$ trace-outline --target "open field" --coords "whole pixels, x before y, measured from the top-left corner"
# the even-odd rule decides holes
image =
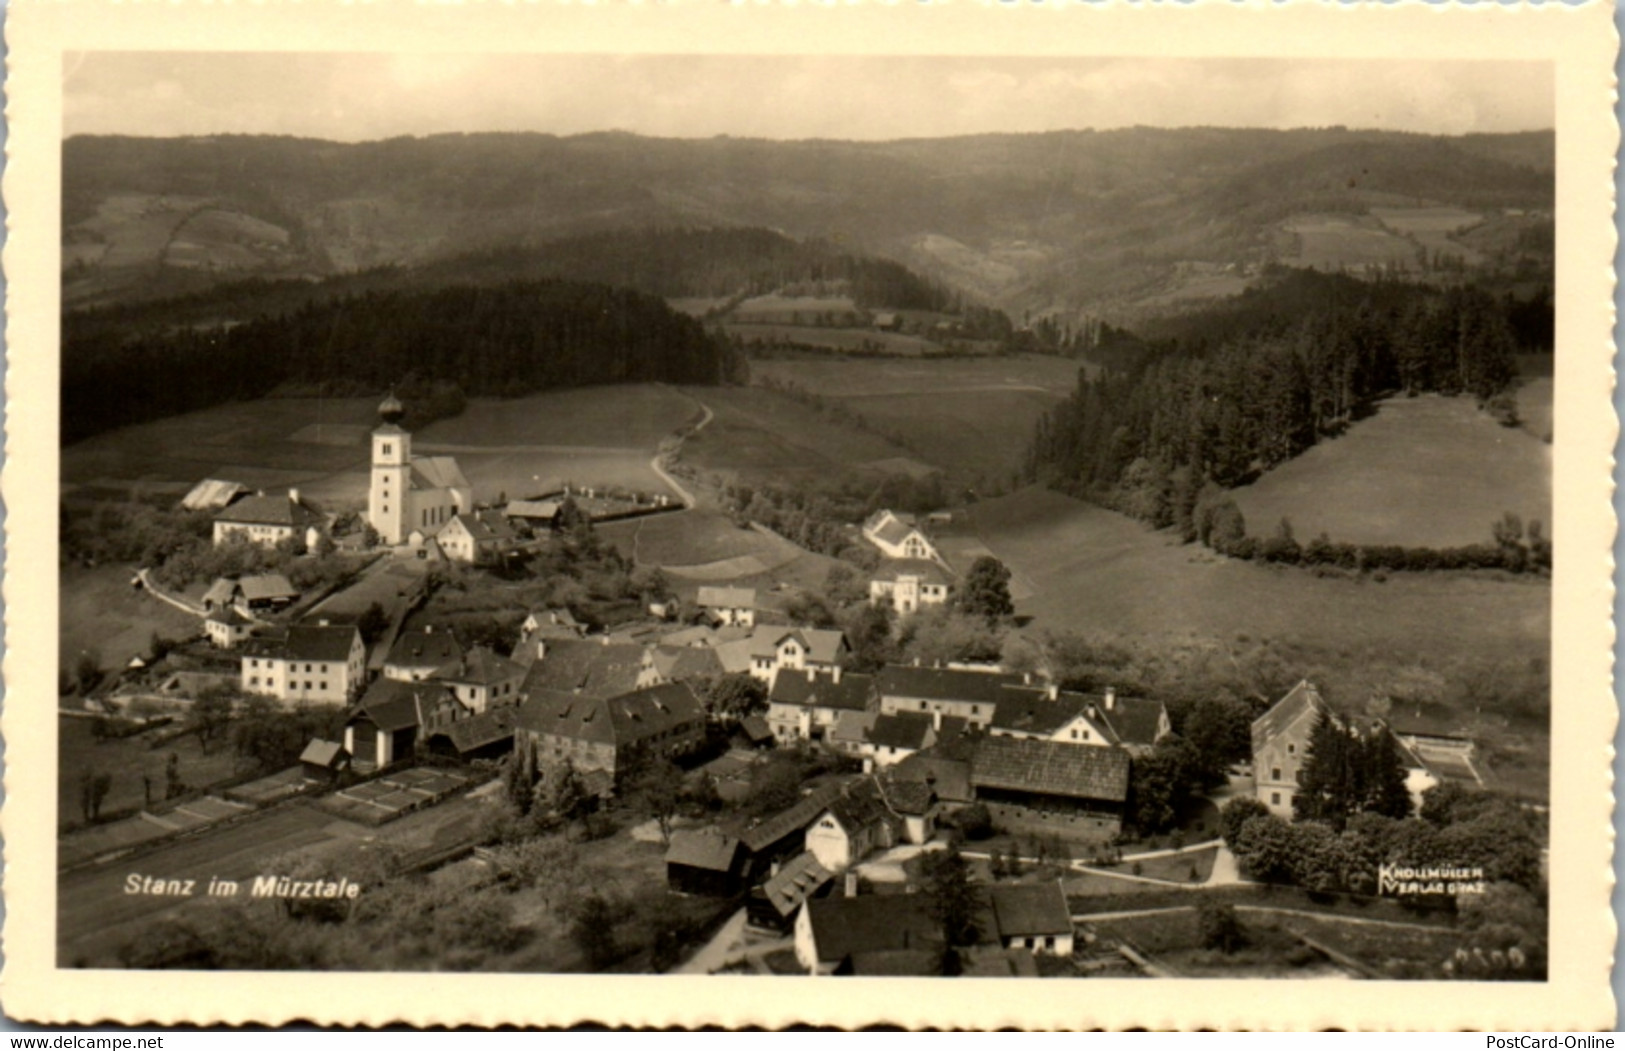
[[[913,454],[880,436],[834,420],[782,394],[760,388],[707,388],[687,388],[688,392],[714,410],[716,416],[706,428],[684,442],[682,459],[695,467],[755,483],[772,482],[789,483],[826,477],[832,472],[890,458],[909,457]]]
[[[737,566],[716,568],[725,576],[743,576],[762,572],[791,560],[801,554],[800,550],[787,542],[751,529],[740,529],[726,516],[716,512],[701,509],[692,511],[600,524],[594,528],[600,537],[640,564],[674,568],[702,566],[725,561],[739,561]]]
[[[944,350],[941,345],[920,337],[870,328],[840,328],[785,324],[757,323],[730,323],[723,327],[726,332],[747,342],[758,342],[766,344],[797,344],[827,348],[844,352],[856,351],[904,356],[916,356]]]
[[[1081,363],[1075,360],[1045,355],[934,359],[923,361],[875,360],[775,359],[752,362],[753,375],[794,383],[814,393],[836,397],[889,394],[915,394],[994,391],[1044,391],[1063,397],[1074,390]]]
[[[1019,613],[1035,617],[1035,627],[1158,637],[1234,638],[1237,634],[1352,650],[1370,647],[1391,654],[1545,656],[1550,632],[1550,589],[1547,582],[1492,574],[1394,574],[1385,582],[1318,577],[1304,570],[1229,560],[1115,513],[1037,487],[970,507],[967,516],[971,529],[1011,570],[1032,596],[1016,605]]]
[[[650,449],[651,453],[660,440],[699,413],[693,401],[671,388],[655,384],[627,384],[552,391],[511,399],[470,398],[463,414],[434,422],[414,436],[414,445],[459,445],[497,447],[528,445],[552,445]]]
[[[1381,402],[1374,417],[1356,423],[1344,436],[1321,443],[1233,494],[1253,536],[1270,536],[1283,515],[1290,519],[1300,543],[1324,532],[1336,542],[1442,547],[1491,542],[1491,526],[1507,511],[1551,526],[1551,448],[1521,429],[1503,427],[1476,408],[1472,399],[1430,395]]]
[[[137,567],[125,564],[107,564],[88,569],[77,565],[65,565],[59,571],[59,666],[71,669],[81,652],[96,651],[105,670],[123,669],[131,657],[146,653],[153,632],[175,640],[202,635],[202,621],[129,585]]]
[[[204,788],[238,774],[237,758],[227,741],[217,741],[205,755],[194,734],[176,738],[156,748],[150,747],[156,730],[121,739],[96,740],[91,733],[92,719],[59,715],[58,804],[57,824],[61,827],[84,824],[79,797],[81,772],[111,775],[111,788],[101,807],[104,815],[138,809],[147,804],[142,775],[150,779],[155,800],[161,800],[165,789],[165,769],[170,753],[178,756],[181,781],[190,788]]]
[[[1282,261],[1305,267],[1333,270],[1346,266],[1356,268],[1393,262],[1416,265],[1416,246],[1404,238],[1386,230],[1373,220],[1349,215],[1308,215],[1295,217],[1282,223],[1280,228],[1296,238],[1298,251]]]
[[[823,317],[843,318],[848,315],[862,315],[854,301],[848,296],[787,296],[777,292],[745,299],[731,312],[731,316],[739,321],[802,324],[815,324]]]
[[[1456,256],[1469,265],[1478,265],[1484,258],[1480,252],[1463,244],[1452,235],[1457,231],[1468,229],[1483,221],[1483,215],[1455,207],[1441,206],[1437,207],[1371,207],[1370,211],[1383,225],[1415,240],[1429,251],[1430,256],[1435,252],[1448,256]]]
[[[1540,440],[1549,444],[1553,437],[1553,400],[1554,396],[1553,361],[1551,355],[1521,355],[1519,359],[1519,369],[1523,379],[1516,391],[1517,410],[1523,429]]]

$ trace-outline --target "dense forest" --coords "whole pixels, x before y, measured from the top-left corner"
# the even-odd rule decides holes
[[[544,389],[590,384],[653,381],[710,384],[740,379],[742,366],[725,342],[708,335],[698,321],[671,311],[663,301],[637,292],[594,284],[549,280],[488,287],[456,286],[430,290],[372,292],[304,306],[226,328],[150,330],[130,338],[109,325],[65,336],[62,383],[63,443],[70,443],[115,427],[165,417],[227,401],[263,397],[285,382],[316,387],[331,393],[370,392],[401,383],[460,384],[468,395],[516,396]]]
[[[1303,452],[1321,438],[1339,433],[1386,393],[1467,393],[1488,404],[1514,380],[1517,353],[1551,351],[1550,297],[1527,301],[1469,284],[1442,289],[1394,281],[1369,282],[1308,271],[1278,272],[1252,294],[1183,319],[1177,333],[1152,342],[1115,329],[1103,333],[1100,356],[1109,364],[1095,379],[1081,373],[1077,391],[1040,420],[1025,465],[1026,477],[1140,517],[1160,527],[1176,524],[1194,538],[1193,510],[1204,486],[1234,487]]]

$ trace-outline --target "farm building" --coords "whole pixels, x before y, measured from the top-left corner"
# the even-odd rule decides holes
[[[1016,885],[994,885],[988,891],[1000,942],[1007,949],[1027,949],[1036,955],[1071,956],[1074,949],[1074,929],[1061,881],[1052,882]]]
[[[1030,685],[1024,676],[995,672],[910,665],[888,665],[876,675],[875,687],[880,699],[880,710],[885,713],[904,711],[935,713],[965,720],[971,727],[986,727],[991,723],[998,703],[1007,696],[1005,687]]]
[[[346,704],[364,683],[366,649],[356,628],[351,625],[321,625],[295,625],[278,634],[246,640],[240,663],[240,683],[244,692],[271,696],[283,701]]]
[[[831,781],[809,792],[796,803],[769,817],[730,829],[739,839],[746,851],[749,877],[753,880],[770,871],[774,864],[787,860],[805,850],[805,831],[843,790],[843,783]]]
[[[638,681],[638,687],[691,680],[714,680],[725,673],[720,659],[714,650],[706,647],[654,645],[645,651]]]
[[[448,707],[444,709],[452,718],[430,723],[425,736],[427,750],[433,754],[465,760],[497,758],[511,751],[518,718],[517,709],[511,705],[469,714],[460,713]]]
[[[1064,742],[1010,737],[988,737],[977,740],[972,754],[970,776],[977,798],[987,806],[996,826],[1008,832],[1053,832],[1092,839],[1106,839],[1119,833],[1129,784],[1130,758],[1126,751],[1116,747],[1102,748]]]
[[[323,783],[332,781],[349,766],[350,756],[341,743],[314,738],[306,747],[300,757],[302,779],[308,782]]]
[[[730,898],[742,889],[743,849],[738,839],[713,829],[679,829],[673,832],[665,858],[668,885],[671,890],[680,893]]]
[[[757,624],[747,629],[720,628],[714,648],[726,673],[745,672],[773,687],[781,670],[804,672],[813,670],[835,674],[850,655],[850,646],[842,632],[837,630]],[[746,632],[733,637],[728,635],[735,631]]]
[[[895,559],[940,561],[940,555],[934,545],[913,522],[889,510],[875,511],[863,524],[861,531],[864,538],[876,547],[886,558]]]
[[[503,515],[512,522],[518,522],[533,530],[552,529],[557,522],[561,501],[554,499],[539,499],[535,500],[511,500],[503,509]]]
[[[1390,715],[1389,726],[1397,741],[1421,763],[1425,763],[1439,778],[1482,787],[1483,781],[1475,765],[1476,744],[1473,738],[1453,723],[1427,718],[1419,712]]]
[[[974,802],[975,796],[970,780],[970,761],[974,748],[974,740],[963,737],[949,745],[936,747],[910,755],[888,770],[888,776],[893,783],[914,783],[925,785],[942,804],[964,805]]]
[[[809,670],[799,674],[788,673],[777,676],[770,690],[768,722],[776,739],[782,743],[825,740],[844,713],[865,712],[874,708],[873,676],[856,673],[845,674],[838,666],[829,672]]]
[[[940,563],[925,559],[883,559],[869,580],[870,604],[889,606],[899,613],[911,613],[923,608],[946,603],[952,595],[954,585],[952,576]]]
[[[283,609],[292,604],[301,593],[283,574],[274,573],[242,577],[238,584],[238,604],[249,612],[272,612]]]
[[[454,665],[463,659],[464,653],[454,634],[448,630],[436,630],[431,624],[420,631],[406,631],[399,634],[385,659],[383,675],[387,678],[399,681],[422,681],[444,668]]]
[[[457,514],[442,525],[414,529],[411,534],[412,541],[417,544],[432,536],[440,551],[447,559],[468,564],[484,565],[497,561],[517,543],[519,539],[502,515],[490,511]]]
[[[1323,713],[1329,717],[1334,715],[1313,684],[1304,679],[1254,722],[1251,729],[1254,778],[1257,797],[1272,813],[1290,819],[1294,816],[1293,797],[1297,788],[1314,726]]]
[[[588,697],[605,698],[637,690],[644,662],[644,647],[638,644],[615,642],[606,635],[588,639],[538,639],[532,644],[536,657],[529,666],[521,688],[522,693],[537,696],[552,692],[570,693]]]
[[[867,734],[862,752],[868,769],[885,769],[916,753],[957,737],[968,728],[965,720],[935,712],[930,713],[900,711],[878,714]]]
[[[882,779],[879,784],[888,806],[901,819],[903,839],[910,844],[923,845],[932,838],[936,830],[935,821],[939,805],[937,795],[931,786],[915,781]]]
[[[429,679],[446,685],[463,705],[478,715],[492,708],[519,704],[520,689],[528,670],[518,663],[502,657],[485,647],[475,647],[459,658],[443,666],[430,675]]]
[[[822,866],[834,873],[842,872],[877,849],[886,849],[899,842],[902,819],[893,812],[874,777],[866,777],[847,784],[841,794],[832,799],[808,828],[805,837],[805,849],[814,855]]]
[[[911,974],[932,973],[946,946],[932,896],[925,894],[833,896],[808,900],[797,915],[794,926],[794,941],[797,960],[811,974],[834,974],[839,970],[853,974]],[[989,919],[978,919],[979,940],[995,945],[998,939],[982,932],[993,928]]]
[[[439,528],[457,515],[473,511],[473,490],[453,457],[414,457],[411,450],[411,434],[398,425],[405,409],[392,394],[378,406],[382,423],[372,433],[372,461],[367,518],[383,542],[392,546],[405,543],[413,530]]]
[[[312,547],[326,523],[325,516],[302,500],[297,489],[289,489],[286,495],[272,496],[261,493],[238,500],[216,513],[213,522],[213,542],[217,547],[238,538],[263,547],[272,547],[286,540],[298,539]]]
[[[253,627],[253,622],[244,617],[233,607],[227,606],[209,613],[204,622],[205,633],[217,648],[230,649],[249,638]]]
[[[381,678],[376,680],[346,719],[344,744],[358,770],[372,771],[412,757],[416,749],[421,731],[426,726],[445,726],[467,716],[467,712],[444,685],[427,682],[410,682]]]
[[[834,725],[825,730],[823,740],[826,747],[837,752],[862,759],[870,749],[869,734],[880,713],[873,708],[864,710],[842,710],[836,713]],[[799,731],[799,727],[788,727],[795,730]]]
[[[789,932],[799,909],[808,900],[826,893],[833,884],[833,874],[823,867],[812,853],[804,851],[779,867],[778,871],[752,891],[747,907],[748,922],[755,927],[782,935]]]
[[[754,589],[748,588],[717,586],[701,586],[698,591],[696,604],[718,624],[750,626],[755,624],[757,595]]]
[[[1146,755],[1157,741],[1171,733],[1171,722],[1161,701],[1136,698],[1119,698],[1109,686],[1100,696],[1060,691],[1053,685],[1040,690],[1010,686],[999,702],[988,730],[992,735],[1052,740],[1099,746],[1121,746],[1134,755]]]
[[[670,683],[606,698],[551,690],[530,693],[520,707],[518,731],[527,735],[541,762],[569,761],[580,772],[600,770],[612,778],[625,771],[628,760],[636,753],[676,758],[691,752],[704,742],[705,715],[703,705],[687,683]]]
[[[205,510],[216,511],[226,508],[233,502],[248,493],[247,487],[234,481],[215,479],[204,479],[193,487],[183,498],[180,505],[184,510],[195,511]]]

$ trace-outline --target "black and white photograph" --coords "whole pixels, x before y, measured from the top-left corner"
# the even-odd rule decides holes
[[[1564,820],[1554,717],[1554,586],[1568,504],[1556,505],[1565,355],[1599,355],[1592,329],[1561,322],[1559,63],[1548,58],[474,51],[442,50],[63,49],[60,60],[56,634],[54,968],[62,981],[97,972],[405,972],[744,978],[838,977],[1096,983],[1132,978],[1422,983],[1434,993],[1554,982],[1554,831]]]

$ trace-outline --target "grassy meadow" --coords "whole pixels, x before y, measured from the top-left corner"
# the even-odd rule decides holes
[[[775,482],[790,483],[827,477],[830,473],[893,458],[909,457],[912,453],[885,438],[831,418],[783,394],[761,388],[710,388],[688,388],[688,392],[711,408],[715,415],[710,425],[684,442],[682,459],[696,468],[753,483]]]
[[[1233,494],[1253,535],[1269,537],[1282,517],[1289,518],[1301,543],[1323,532],[1336,542],[1442,547],[1491,542],[1491,525],[1509,511],[1528,521],[1535,518],[1551,526],[1551,448],[1523,429],[1503,427],[1477,409],[1472,399],[1429,395],[1410,399],[1396,398],[1380,403],[1374,416],[1357,423],[1336,440],[1324,441]]]

